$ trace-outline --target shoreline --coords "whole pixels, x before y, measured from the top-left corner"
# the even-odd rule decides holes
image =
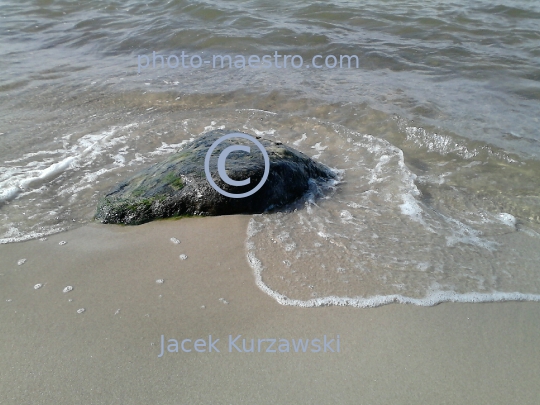
[[[342,307],[301,308],[281,305],[257,288],[251,268],[246,261],[244,243],[249,215],[159,221],[134,227],[93,224],[51,236],[44,242],[32,241],[0,246],[0,310],[2,321],[0,339],[2,403],[83,403],[108,404],[113,397],[125,403],[211,403],[215,404],[244,403],[416,403],[534,404],[539,395],[540,356],[536,348],[540,335],[540,314],[537,303],[521,302],[473,304],[445,303],[432,307],[393,305],[365,309]],[[250,339],[310,339],[340,335],[340,352],[328,353],[213,352],[167,353],[158,359],[161,335],[178,340],[232,335]],[[65,286],[73,286],[73,291],[62,293]],[[24,257],[28,260],[19,267],[16,262]],[[173,237],[181,240],[179,245],[170,241]],[[44,287],[33,289],[38,282]],[[179,254],[189,257],[181,261]]]

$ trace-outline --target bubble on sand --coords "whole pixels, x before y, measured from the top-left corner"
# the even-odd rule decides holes
[[[164,283],[164,279],[157,279],[156,282],[158,284],[163,284]]]
[[[24,264],[25,263],[27,259],[23,258],[23,259],[18,260],[17,265],[19,265],[19,266]]]
[[[219,302],[220,300],[223,304],[227,304],[230,303],[223,298],[219,298]]]
[[[73,290],[73,287],[71,286],[67,286],[63,289],[63,293],[65,293],[69,292]]]
[[[120,313],[120,309],[117,309],[114,314],[114,315],[118,315]]]
[[[203,306],[202,304],[201,309],[205,309],[206,308],[204,304]]]
[[[67,242],[65,241],[60,241],[59,244],[61,246],[67,244]]]
[[[7,299],[6,302],[12,302],[12,299]]]
[[[68,302],[72,302],[73,300],[74,299],[69,299]]]
[[[178,257],[182,260],[186,260],[188,257],[187,255],[183,254],[182,254]]]
[[[43,285],[38,283],[38,285],[37,283],[34,287],[34,289],[38,290],[36,289],[40,289]]]
[[[81,308],[77,310],[77,313],[80,314],[84,312],[85,312],[85,308]]]
[[[170,237],[170,241],[175,244],[179,244],[181,243],[180,240],[179,240],[176,238],[172,237],[171,239]]]

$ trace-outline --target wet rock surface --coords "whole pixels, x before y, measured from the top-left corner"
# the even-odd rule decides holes
[[[327,167],[313,160],[304,154],[278,142],[265,139],[258,139],[267,151],[270,162],[270,169],[268,177],[262,188],[250,196],[243,198],[229,198],[217,192],[209,183],[205,175],[204,164],[206,153],[214,142],[224,135],[237,131],[216,130],[204,134],[164,161],[153,165],[141,171],[117,186],[100,199],[97,209],[96,219],[103,223],[114,223],[135,225],[161,218],[186,215],[220,215],[260,213],[281,208],[299,199],[310,189],[335,178],[335,174]],[[262,153],[251,143],[251,153],[236,151],[228,155],[225,168],[228,176],[233,180],[239,181],[250,178],[250,184],[238,187],[227,184],[219,176],[217,169],[217,161],[220,154],[227,147],[233,145],[245,145],[251,142],[238,138],[233,138],[220,143],[213,152],[210,161],[210,171],[215,182],[222,190],[235,194],[245,193],[253,189],[260,181],[264,173],[264,159]]]

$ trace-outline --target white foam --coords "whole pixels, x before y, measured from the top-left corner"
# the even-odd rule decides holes
[[[525,301],[540,302],[540,295],[534,294],[527,294],[516,292],[500,292],[496,291],[489,293],[481,293],[475,292],[460,294],[452,291],[432,290],[423,298],[414,298],[396,294],[388,295],[379,295],[368,297],[347,297],[329,296],[316,298],[308,300],[303,300],[291,299],[271,289],[263,282],[261,273],[264,269],[259,259],[250,251],[247,256],[250,265],[254,273],[256,284],[261,290],[276,300],[279,304],[287,306],[308,307],[335,306],[347,306],[361,308],[373,308],[392,303],[409,304],[413,304],[419,306],[433,306],[445,302],[478,303],[514,301]]]
[[[516,219],[513,215],[506,213],[500,213],[498,216],[498,218],[501,222],[510,227],[515,228],[516,224]]]
[[[0,244],[12,243],[17,242],[23,242],[27,240],[35,239],[39,238],[44,239],[43,236],[47,235],[51,235],[57,233],[65,231],[65,228],[54,228],[50,229],[46,232],[29,232],[24,234],[14,227],[13,227],[6,233],[5,237],[0,239]]]
[[[276,129],[262,130],[262,131],[252,128],[251,127],[251,131],[253,131],[256,135],[260,136],[269,135],[274,135],[276,131],[274,130]],[[246,127],[245,129],[247,129]]]
[[[52,228],[45,232],[37,232],[33,231],[24,234],[14,227],[11,227],[8,231],[3,238],[0,238],[0,244],[5,244],[9,243],[20,242],[40,238],[46,240],[45,236],[65,231],[65,228]]]
[[[171,154],[177,152],[178,150],[183,148],[186,144],[194,139],[195,138],[190,138],[189,140],[185,140],[177,144],[168,144],[162,141],[162,145],[152,152],[148,154],[152,156],[161,155]]]
[[[469,149],[463,142],[455,139],[450,136],[429,132],[421,127],[400,125],[404,131],[408,140],[413,142],[420,147],[425,148],[430,152],[435,152],[444,155],[452,153],[460,156],[465,159],[472,159],[480,155],[480,151],[476,148]],[[516,163],[516,160],[512,158],[504,152],[494,151],[490,146],[483,146],[481,149],[486,151],[490,155],[495,156],[510,163]],[[473,161],[470,164],[462,166],[467,168],[472,167],[480,163]]]
[[[293,145],[297,146],[302,142],[307,139],[307,136],[305,132],[304,134],[302,134],[301,138],[293,142]]]
[[[26,178],[20,181],[18,185],[18,189],[25,190],[34,187],[40,183],[45,182],[54,178],[69,168],[73,166],[76,161],[76,157],[68,157],[59,162],[54,164],[43,170],[39,172],[38,176]]]
[[[346,210],[342,210],[340,214],[340,218],[341,217],[343,221],[349,221],[353,219],[353,218],[352,214],[348,211]]]
[[[422,216],[422,209],[416,200],[413,196],[409,194],[402,195],[403,203],[399,206],[402,214],[408,216],[415,221],[419,222],[424,223]]]
[[[329,147],[327,146],[322,146],[320,142],[317,142],[316,144],[311,147],[311,148],[316,150],[318,152],[316,155],[312,156],[313,159],[317,159],[321,156],[322,152],[326,150]]]
[[[51,151],[41,151],[25,154],[20,158],[5,162],[11,164],[21,162],[41,155],[59,155],[60,161],[54,162],[54,159],[45,158],[41,161],[31,161],[24,166],[15,166],[3,168],[5,172],[0,178],[0,203],[13,200],[20,194],[36,188],[55,179],[67,171],[88,164],[99,156],[107,149],[126,140],[126,136],[114,137],[119,130],[131,128],[139,125],[134,123],[121,127],[116,126],[99,134],[91,134],[81,137],[71,148],[67,149],[67,141],[72,134],[65,135],[65,148]],[[126,152],[121,150],[113,157],[116,166],[123,166],[125,159],[121,154]]]
[[[204,133],[217,129],[224,129],[225,127],[224,125],[216,127],[216,123],[215,121],[211,121],[211,123],[209,126],[205,126],[202,132],[203,133]]]
[[[7,185],[5,189],[0,189],[0,202],[10,201],[11,200],[15,198],[21,191],[21,190],[19,186],[11,186],[7,187]]]
[[[261,112],[267,114],[273,115],[277,115],[277,113],[265,110],[257,109],[238,109],[235,111],[246,111]],[[214,124],[215,126],[215,121]]]
[[[412,126],[405,127],[405,131],[407,140],[411,141],[419,146],[424,147],[430,152],[436,152],[443,155],[454,153],[466,159],[471,159],[480,154],[477,149],[470,150],[464,145],[457,142],[449,136],[432,133],[427,132],[424,128]]]
[[[255,221],[251,220],[250,220],[248,224],[247,232],[248,238],[250,238],[254,236],[261,231],[260,230],[260,229],[262,225],[258,225]],[[260,213],[259,216],[261,215]]]

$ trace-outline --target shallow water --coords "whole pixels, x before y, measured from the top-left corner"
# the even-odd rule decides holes
[[[538,300],[540,289],[536,270],[540,241],[539,121],[540,113],[540,6],[528,1],[479,2],[389,1],[312,3],[308,2],[130,2],[3,1],[0,49],[0,243],[17,242],[65,230],[92,221],[98,197],[123,178],[181,148],[185,142],[210,129],[222,127],[281,140],[337,170],[341,180],[324,199],[306,200],[285,212],[252,217],[246,250],[261,287],[284,304],[305,305],[335,304],[369,306],[396,301],[428,305],[442,301]],[[299,54],[308,62],[315,55],[358,55],[359,69],[288,69],[186,68],[150,67],[138,73],[138,54],[151,56],[153,51],[165,55],[232,55]]]

